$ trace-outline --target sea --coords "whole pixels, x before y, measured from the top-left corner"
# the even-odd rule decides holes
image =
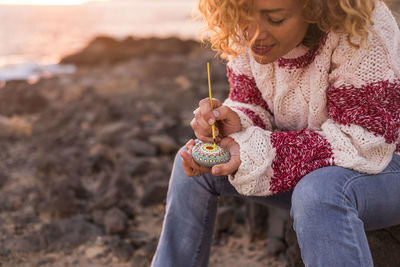
[[[172,36],[184,39],[198,39],[198,33],[202,26],[202,22],[195,18],[199,16],[196,10],[196,0],[147,0],[143,1],[137,0],[113,0],[109,2],[89,2],[85,4],[72,6],[42,6],[0,5],[0,84],[10,80],[27,80],[32,83],[43,77],[55,75],[62,73],[74,73],[77,69],[72,65],[63,65],[57,64],[62,57],[76,52],[82,49],[96,36],[110,36],[121,40],[128,36],[139,37],[168,37]]]

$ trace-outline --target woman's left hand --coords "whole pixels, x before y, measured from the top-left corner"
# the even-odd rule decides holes
[[[235,173],[239,167],[241,162],[239,153],[240,149],[239,145],[230,137],[226,137],[221,140],[218,145],[230,152],[231,157],[229,162],[222,164],[216,165],[211,168],[203,167],[198,165],[193,159],[191,153],[193,148],[195,144],[195,140],[190,140],[186,145],[187,151],[180,150],[180,154],[183,160],[182,162],[186,175],[191,176],[197,176],[203,173],[211,173],[215,176],[228,175]]]

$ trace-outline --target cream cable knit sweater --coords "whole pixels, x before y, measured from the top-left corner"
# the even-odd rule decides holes
[[[303,176],[315,169],[331,165],[335,165],[370,174],[379,173],[388,165],[395,151],[400,153],[400,33],[396,22],[388,8],[383,2],[377,1],[373,16],[374,21],[366,48],[356,49],[349,44],[345,35],[329,33],[316,50],[311,51],[304,47],[297,47],[282,58],[273,63],[264,65],[258,64],[248,51],[227,64],[227,69],[231,89],[229,97],[224,104],[232,108],[239,115],[243,127],[243,131],[230,135],[240,146],[241,165],[235,174],[229,176],[229,180],[239,193],[246,195],[265,196],[285,191],[294,187]]]

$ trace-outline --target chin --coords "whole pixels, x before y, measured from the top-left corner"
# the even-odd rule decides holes
[[[257,63],[262,64],[268,64],[272,63],[278,59],[278,57],[271,56],[267,55],[269,56],[261,56],[254,53],[252,53],[253,57]]]

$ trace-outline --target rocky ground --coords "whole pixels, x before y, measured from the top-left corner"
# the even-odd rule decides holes
[[[130,38],[120,41],[105,37],[98,37],[79,53],[63,59],[62,63],[71,63],[79,66],[76,74],[42,79],[34,84],[18,81],[8,82],[0,92],[0,266],[149,266],[161,229],[169,177],[175,152],[190,138],[194,137],[189,124],[198,101],[208,95],[206,65],[207,60],[211,63],[211,77],[214,97],[224,99],[228,93],[224,62],[214,58],[214,53],[193,41],[183,41],[175,38],[161,39],[138,39]],[[211,267],[232,266],[301,266],[298,249],[287,211],[269,208],[239,198],[223,197],[220,200],[210,262]],[[392,252],[400,250],[400,228],[393,228],[369,233],[368,237],[378,266],[400,266],[400,259]]]

